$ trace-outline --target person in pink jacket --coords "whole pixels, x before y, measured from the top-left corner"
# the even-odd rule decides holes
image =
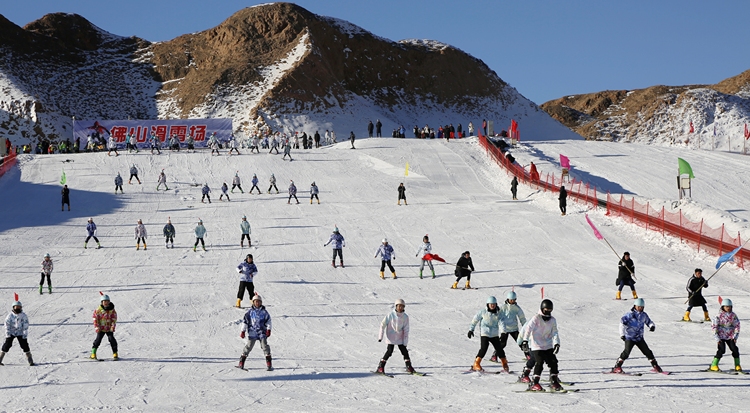
[[[556,320],[551,314],[553,310],[553,304],[551,300],[545,298],[540,305],[540,311],[523,326],[521,334],[518,339],[524,353],[530,350],[532,356],[524,369],[521,381],[527,382],[531,367],[534,369],[533,382],[530,383],[529,391],[545,391],[538,382],[546,362],[550,370],[550,384],[553,391],[559,391],[564,390],[560,384],[558,377],[558,363],[556,355],[560,347],[560,343]]]
[[[715,318],[712,323],[712,328],[714,335],[714,339],[717,344],[717,351],[709,368],[710,371],[721,371],[718,366],[720,360],[726,351],[728,346],[734,360],[735,371],[743,372],[740,363],[740,354],[736,343],[740,333],[740,320],[737,315],[733,312],[733,304],[731,299],[724,298],[721,303],[721,311]]]
[[[395,300],[395,310],[385,316],[381,323],[378,341],[381,342],[385,335],[386,343],[388,344],[387,349],[378,366],[376,373],[385,374],[384,371],[385,364],[392,354],[396,345],[405,359],[406,370],[410,373],[416,373],[411,364],[407,348],[409,333],[409,318],[405,311],[405,302],[401,299]]]

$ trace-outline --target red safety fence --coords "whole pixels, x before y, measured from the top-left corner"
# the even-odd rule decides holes
[[[16,157],[16,153],[12,147],[8,156],[3,157],[3,161],[0,165],[0,178],[15,165],[17,160]]]
[[[698,251],[702,250],[718,256],[733,250],[743,244],[739,231],[736,237],[731,236],[725,229],[723,223],[720,229],[711,228],[702,221],[694,222],[685,217],[680,210],[676,213],[668,211],[662,206],[660,210],[652,208],[648,202],[644,205],[636,202],[634,197],[626,200],[621,194],[619,200],[614,198],[608,192],[606,200],[598,200],[597,195],[597,188],[586,183],[572,179],[568,182],[564,183],[562,175],[559,180],[555,175],[546,174],[544,178],[533,180],[528,172],[516,163],[510,163],[501,150],[490,142],[485,136],[479,136],[479,142],[485,149],[488,155],[509,172],[517,177],[520,182],[535,188],[551,192],[559,192],[559,187],[564,184],[568,190],[568,196],[578,202],[596,207],[600,205],[606,205],[607,215],[621,217],[627,221],[645,228],[680,238],[680,240],[696,247]],[[740,268],[744,269],[744,260],[750,260],[750,250],[743,248],[734,256],[734,261]]]

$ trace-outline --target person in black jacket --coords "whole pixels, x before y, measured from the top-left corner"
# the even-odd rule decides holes
[[[517,200],[517,191],[518,181],[516,176],[514,176],[511,183],[511,193],[512,191],[513,200]]]
[[[633,279],[635,272],[634,264],[630,256],[629,252],[624,252],[622,259],[618,262],[618,276],[615,284],[618,285],[618,290],[615,299],[620,300],[623,287],[626,285],[630,286],[631,291],[634,299],[638,298],[636,291],[634,287],[635,282]]]
[[[375,125],[376,129],[376,136],[378,137],[382,137],[382,124],[378,118]]]
[[[403,183],[400,183],[400,184],[398,188],[398,206],[403,198],[404,204],[404,205],[408,205],[406,201],[405,191],[406,191],[405,187]]]
[[[472,288],[470,285],[471,272],[475,271],[471,257],[469,251],[465,251],[459,259],[456,265],[455,275],[457,279],[451,288],[456,289],[461,278],[466,277],[467,279],[465,286],[466,290]]]
[[[559,199],[559,207],[561,211],[561,215],[564,216],[566,215],[566,207],[567,193],[566,189],[562,184],[560,188]]]
[[[69,212],[70,210],[70,205],[69,194],[70,192],[66,184],[64,186],[61,192],[62,196],[62,209],[60,210],[64,211],[64,207],[67,203],[68,209]]]
[[[374,123],[373,125],[372,121],[369,121],[367,127],[368,135],[371,139],[373,137]]]
[[[706,301],[702,295],[702,290],[708,287],[708,282],[702,276],[702,269],[696,268],[693,275],[689,280],[686,287],[689,295],[689,300],[687,309],[682,321],[691,321],[690,317],[690,313],[693,307],[700,306],[702,307],[704,314],[704,321],[711,321],[706,305]]]

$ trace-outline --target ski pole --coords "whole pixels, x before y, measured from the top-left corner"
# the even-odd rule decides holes
[[[715,276],[724,266],[726,263],[725,261],[709,278],[704,280],[703,284],[691,294],[690,295],[688,299],[685,303],[686,305],[690,300],[691,298],[707,284],[709,280]]]

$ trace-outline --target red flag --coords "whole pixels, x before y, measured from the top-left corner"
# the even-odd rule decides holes
[[[750,131],[748,129],[747,124],[745,124],[745,128],[744,133],[745,138],[748,139],[750,138]]]
[[[689,126],[690,124],[690,129],[689,133],[692,133],[690,134],[694,133],[694,127],[692,121],[690,121]]]
[[[544,299],[544,287],[541,287],[541,298]]]
[[[17,293],[14,293],[14,301],[19,301],[19,297]]]
[[[721,296],[718,296],[718,301],[720,306],[722,304],[722,300],[723,301]]]
[[[425,254],[423,258],[425,260],[434,260],[439,261],[445,263],[445,260],[436,254]]]

